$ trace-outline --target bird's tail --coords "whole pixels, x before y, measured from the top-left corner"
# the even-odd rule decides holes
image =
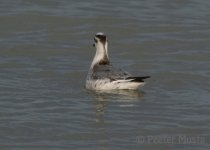
[[[144,76],[140,77],[129,77],[125,79],[130,80],[132,81],[130,82],[144,82],[144,79],[150,78],[150,76]]]

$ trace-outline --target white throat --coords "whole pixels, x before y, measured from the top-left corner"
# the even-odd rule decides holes
[[[91,67],[92,68],[97,64],[101,62],[109,61],[108,52],[108,45],[107,41],[105,45],[101,44],[103,43],[98,42],[95,46],[96,48],[96,52],[94,58],[92,62]]]

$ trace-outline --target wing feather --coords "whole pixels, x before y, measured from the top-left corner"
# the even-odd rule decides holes
[[[92,76],[92,78],[97,79],[102,79],[107,78],[113,81],[121,79],[125,79],[131,76],[131,74],[127,73],[129,72],[123,71],[124,70],[118,68],[114,68],[112,65],[108,64],[109,65],[98,65],[94,66]]]
[[[94,79],[109,79],[111,81],[121,81],[123,80],[127,82],[144,82],[144,79],[150,78],[150,76],[134,77],[129,73],[123,70],[118,68],[114,68],[111,64],[103,65],[97,64],[99,65],[95,65],[93,68],[92,74],[91,78]]]

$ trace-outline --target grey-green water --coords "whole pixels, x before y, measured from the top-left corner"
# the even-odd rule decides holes
[[[208,150],[210,146],[210,57],[210,0],[176,0],[172,1],[164,0],[133,0],[99,1],[93,0],[89,1],[55,0],[0,0],[0,149],[30,150],[79,149],[115,150],[142,149],[161,149]],[[134,74],[145,75],[152,75],[144,89],[137,92],[125,91],[120,91],[112,93],[97,93],[84,89],[86,75],[95,52],[92,46],[94,34],[99,31],[105,32],[109,39],[109,50],[112,63]]]

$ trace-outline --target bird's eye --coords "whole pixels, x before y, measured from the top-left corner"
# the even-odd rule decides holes
[[[94,42],[97,43],[98,42],[97,39],[94,38]]]

